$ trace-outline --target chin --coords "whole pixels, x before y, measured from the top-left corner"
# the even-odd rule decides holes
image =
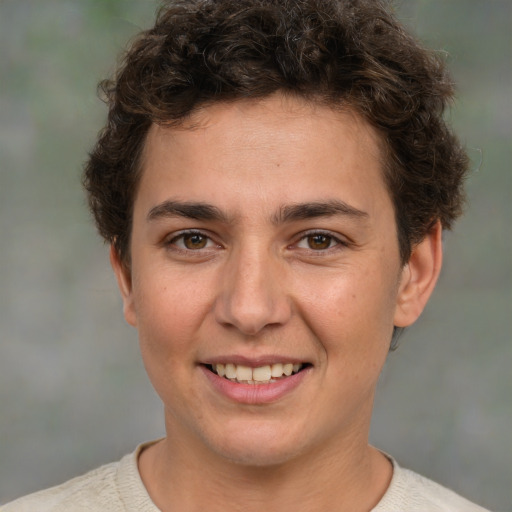
[[[275,426],[260,423],[244,429],[238,428],[234,431],[227,429],[221,439],[210,440],[209,444],[211,450],[230,462],[244,466],[253,467],[265,467],[281,465],[299,456],[306,448],[304,440],[293,435],[289,428],[275,428]]]
[[[255,468],[277,466],[282,465],[297,457],[301,451],[295,448],[278,446],[267,446],[263,448],[261,446],[235,446],[231,445],[228,449],[219,450],[218,454],[230,462],[242,466],[251,467]]]

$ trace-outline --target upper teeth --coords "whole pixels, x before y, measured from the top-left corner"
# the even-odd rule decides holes
[[[216,364],[212,365],[213,370],[220,376],[239,381],[251,383],[256,382],[271,382],[275,379],[290,375],[297,372],[301,369],[302,364],[284,363],[286,364],[278,363],[252,368],[247,366],[228,363],[229,364]]]

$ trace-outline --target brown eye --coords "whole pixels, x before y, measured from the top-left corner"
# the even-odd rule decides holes
[[[191,233],[182,235],[183,243],[186,248],[190,250],[195,250],[202,249],[207,246],[208,241],[207,237],[198,233]]]
[[[307,236],[307,243],[309,248],[313,250],[323,250],[328,249],[331,245],[333,241],[333,237],[323,234],[315,234]]]

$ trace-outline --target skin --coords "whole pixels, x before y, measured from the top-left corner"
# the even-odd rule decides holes
[[[147,138],[142,166],[142,176],[134,205],[130,268],[122,263],[113,249],[110,256],[121,290],[126,321],[138,329],[142,354],[150,379],[164,403],[167,438],[141,453],[139,471],[152,499],[161,510],[292,510],[300,511],[369,510],[378,503],[389,484],[392,472],[390,462],[367,442],[376,383],[388,352],[393,326],[410,326],[423,310],[437,279],[441,264],[441,229],[438,223],[414,250],[408,264],[401,265],[393,206],[383,178],[378,134],[352,111],[338,112],[279,94],[259,101],[243,101],[206,107],[194,115],[193,124],[177,128],[152,127]],[[263,360],[303,362],[309,364],[298,385],[271,403],[240,403],[219,392],[206,376],[204,363],[242,357],[255,367]],[[196,204],[209,205],[206,217]]]

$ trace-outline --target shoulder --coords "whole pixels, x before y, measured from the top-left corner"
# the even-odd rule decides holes
[[[382,499],[372,512],[390,512],[398,510],[421,510],[427,512],[490,512],[485,509],[467,500],[461,496],[437,483],[412,471],[400,467],[396,461],[392,460],[394,471],[390,486]]]
[[[107,464],[57,486],[31,494],[0,507],[0,512],[89,512],[102,511],[117,512],[133,510],[148,512],[153,512],[157,510],[152,503],[140,478],[137,467],[137,457],[144,445],[142,445],[133,453],[125,456],[118,462]]]
[[[66,510],[80,511],[84,510],[97,510],[100,505],[109,510],[117,510],[115,503],[117,498],[115,490],[115,479],[118,463],[112,463],[101,467],[54,487],[34,493],[14,501],[1,508],[0,512],[27,512],[31,511],[46,512],[58,512]]]

